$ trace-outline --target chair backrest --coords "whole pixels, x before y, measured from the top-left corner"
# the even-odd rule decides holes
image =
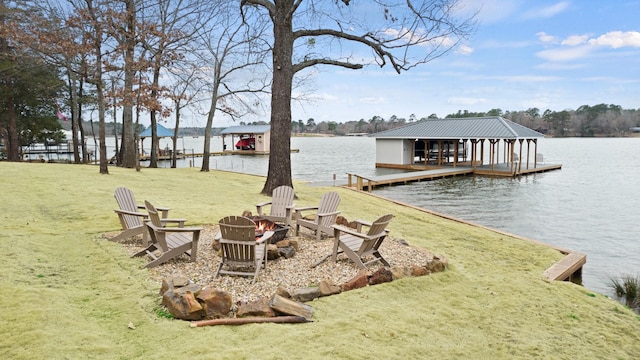
[[[321,198],[320,203],[318,209],[319,214],[329,213],[337,211],[338,206],[341,200],[340,195],[336,192],[326,192]],[[320,221],[322,221],[321,225],[329,227],[336,222],[337,215],[329,217],[325,217]]]
[[[256,244],[255,233],[256,225],[254,221],[246,217],[238,216],[228,216],[219,220],[219,224],[221,237],[220,242],[223,254],[223,261],[228,260],[234,262],[242,262],[251,263],[255,262],[255,248]]]
[[[368,235],[375,235],[380,234],[384,232],[387,226],[391,221],[394,215],[390,214],[386,214],[381,217],[373,222],[367,234]]]
[[[393,218],[393,214],[386,214],[381,217],[373,222],[367,234],[368,236],[378,235],[377,237],[369,240],[363,241],[360,247],[360,249],[356,252],[360,255],[365,255],[377,250],[387,235],[386,228]]]
[[[272,197],[272,203],[270,209],[270,215],[278,217],[286,217],[286,207],[292,205],[294,198],[295,194],[293,188],[289,186],[284,185],[278,187],[273,190]]]
[[[149,215],[149,219],[146,225],[148,228],[152,243],[157,245],[164,251],[168,251],[168,245],[166,241],[166,233],[162,232],[157,232],[157,229],[163,228],[157,209],[150,202],[145,200],[145,207]]]
[[[119,187],[115,189],[114,196],[121,210],[133,212],[138,212],[138,206],[135,199],[133,192],[129,189],[124,187]],[[123,215],[124,221],[126,222],[127,228],[134,228],[142,225],[142,221],[139,216],[127,215]]]

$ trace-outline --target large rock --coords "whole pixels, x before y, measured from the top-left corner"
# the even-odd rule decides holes
[[[392,271],[384,267],[382,267],[375,271],[369,278],[369,285],[375,285],[383,283],[390,282],[393,280],[393,276]]]
[[[237,317],[274,317],[275,315],[274,311],[269,305],[269,299],[260,299],[262,300],[255,301],[240,305],[237,311]]]
[[[392,276],[393,274],[393,279],[400,279],[411,276],[411,270],[406,266],[394,266],[391,268]]]
[[[432,261],[427,262],[426,267],[431,273],[440,272],[441,272],[445,271],[448,264],[446,257],[439,255],[434,255]]]
[[[201,320],[204,316],[203,307],[199,304],[194,295],[191,291],[179,291],[185,288],[180,288],[178,289],[171,289],[165,292],[163,295],[162,303],[175,318],[187,320]]]
[[[227,316],[231,310],[232,304],[232,297],[229,293],[211,288],[209,288],[202,291],[198,294],[197,299],[203,306],[205,319],[213,319]]]
[[[274,260],[278,259],[281,255],[279,251],[279,248],[274,244],[267,244],[266,249],[267,247],[267,259],[270,260]]]
[[[364,287],[368,285],[368,275],[366,271],[361,271],[353,278],[347,282],[341,285],[342,292],[343,291],[347,291],[355,289]]]
[[[322,280],[319,284],[318,289],[320,292],[320,296],[328,296],[336,294],[340,294],[341,290],[340,286],[335,284],[331,280],[327,279],[328,280]]]
[[[321,296],[321,294],[318,287],[306,287],[308,288],[303,288],[295,290],[290,294],[292,300],[300,302],[305,302],[313,300]]]
[[[286,258],[284,259],[289,259],[293,257],[294,256],[296,251],[295,250],[293,247],[289,246],[287,247],[280,247],[278,248],[278,252],[280,256]]]
[[[173,278],[165,278],[162,280],[162,284],[160,290],[160,295],[163,295],[167,290],[182,287],[184,287],[192,283],[188,278],[182,277],[175,277]]]
[[[418,277],[426,275],[430,273],[428,269],[426,267],[422,266],[416,266],[418,265],[411,267],[411,276],[416,277]]]

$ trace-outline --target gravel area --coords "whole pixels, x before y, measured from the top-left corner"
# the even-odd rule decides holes
[[[158,283],[160,289],[162,279],[181,276],[190,279],[197,284],[218,289],[230,293],[235,302],[246,302],[272,296],[279,286],[289,291],[310,286],[324,280],[330,280],[336,284],[341,284],[356,276],[360,270],[343,254],[339,254],[337,264],[329,258],[316,267],[312,266],[332,252],[333,238],[325,237],[318,242],[311,232],[303,228],[296,238],[293,230],[289,230],[288,239],[298,239],[298,249],[293,257],[268,260],[266,269],[262,269],[255,284],[252,284],[252,277],[246,277],[222,275],[214,279],[215,272],[220,262],[220,256],[213,248],[214,238],[218,231],[217,225],[207,225],[201,233],[198,247],[197,262],[190,262],[188,256],[184,255],[149,270],[150,280]],[[388,236],[380,247],[380,252],[392,266],[406,266],[423,265],[434,258],[430,252],[407,245],[403,240]],[[132,255],[142,249],[140,238],[121,242]],[[370,265],[371,270],[379,269],[380,263]]]

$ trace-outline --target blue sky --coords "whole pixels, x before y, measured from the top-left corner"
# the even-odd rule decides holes
[[[413,113],[418,119],[434,113],[440,117],[462,110],[478,112],[498,108],[504,110],[524,110],[534,107],[556,111],[603,103],[620,105],[624,108],[640,108],[640,0],[581,0],[565,1],[487,0],[463,0],[464,11],[479,10],[477,30],[469,40],[444,57],[398,75],[391,68],[383,69],[371,66],[362,70],[352,70],[325,66],[317,68],[311,101],[293,105],[293,120],[314,118],[316,122],[329,121],[343,122],[370,118],[377,115],[387,119],[392,115],[407,118]],[[263,117],[268,121],[269,115],[265,113]]]

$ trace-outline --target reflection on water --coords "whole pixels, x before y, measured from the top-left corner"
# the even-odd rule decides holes
[[[458,177],[376,189],[374,193],[462,219],[587,254],[587,263],[583,271],[583,282],[586,287],[610,295],[609,276],[617,277],[624,273],[640,274],[640,244],[636,229],[640,221],[640,138],[570,138],[565,139],[539,139],[538,151],[545,156],[545,163],[559,163],[563,165],[562,170],[515,178]],[[365,137],[291,138],[291,147],[301,152],[291,154],[293,179],[332,186],[334,173],[337,185],[346,183],[348,172],[366,176],[386,174],[391,170],[375,169],[375,139]],[[209,168],[267,175],[268,156],[234,156],[212,156]],[[201,153],[203,139],[184,138],[184,147]],[[201,166],[201,158],[182,160],[178,166]],[[213,138],[211,151],[222,151],[221,138]]]

